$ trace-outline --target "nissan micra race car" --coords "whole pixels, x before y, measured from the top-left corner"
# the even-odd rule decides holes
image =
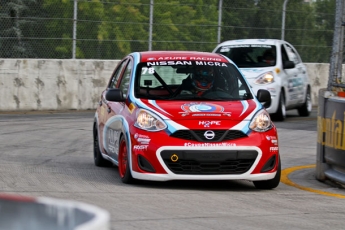
[[[260,89],[265,89],[271,92],[272,102],[267,110],[275,121],[283,121],[286,116],[286,110],[297,109],[300,116],[309,116],[312,109],[311,92],[311,88],[308,77],[306,67],[303,63],[296,49],[289,43],[283,40],[271,39],[243,39],[239,40],[232,40],[223,42],[216,47],[213,52],[222,54],[230,58],[237,65],[244,76],[248,81],[255,93]]]
[[[280,181],[281,171],[278,142],[277,130],[265,108],[271,101],[270,93],[266,90],[258,90],[256,96],[234,63],[224,55],[213,53],[177,51],[150,51],[131,53],[119,62],[112,75],[106,88],[100,96],[93,123],[94,162],[96,166],[105,166],[110,163],[118,166],[120,178],[125,183],[131,183],[137,180],[166,181],[171,180],[248,180],[253,182],[256,188],[269,189],[277,187]]]

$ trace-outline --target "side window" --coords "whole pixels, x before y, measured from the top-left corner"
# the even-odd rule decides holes
[[[117,84],[118,81],[123,69],[124,69],[125,65],[127,61],[127,59],[125,60],[123,60],[118,66],[114,72],[110,82],[108,88],[116,88]]]
[[[295,64],[299,64],[300,62],[299,56],[293,48],[287,44],[285,44],[287,54],[289,58],[289,60],[293,61]]]
[[[119,87],[122,91],[124,95],[124,97],[127,97],[128,89],[130,81],[130,77],[132,72],[133,67],[133,63],[132,60],[129,60],[127,65],[124,71],[124,73],[120,83]]]
[[[284,45],[281,45],[281,49],[282,59],[283,63],[286,61],[290,60],[289,59],[287,55],[287,53],[285,49]]]

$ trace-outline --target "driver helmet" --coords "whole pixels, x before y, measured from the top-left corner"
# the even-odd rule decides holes
[[[271,50],[266,50],[263,56],[263,61],[270,65],[274,65],[275,63],[275,55],[273,51],[273,49]]]
[[[212,88],[214,81],[214,72],[212,67],[207,66],[203,66],[201,67],[196,67],[195,71],[192,76],[192,83],[195,88],[199,91],[205,91],[210,89],[211,88]]]

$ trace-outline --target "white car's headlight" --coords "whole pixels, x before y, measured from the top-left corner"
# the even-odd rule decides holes
[[[268,113],[266,110],[261,110],[254,116],[249,126],[249,128],[255,131],[260,132],[264,132],[271,129],[272,127],[272,122]]]
[[[256,84],[260,84],[260,85],[273,83],[274,81],[274,76],[273,72],[270,71],[260,75],[254,82]]]
[[[139,128],[142,129],[149,131],[159,131],[165,129],[167,126],[160,118],[153,114],[145,110],[141,110],[143,109],[137,111],[137,118],[135,124],[133,125]]]

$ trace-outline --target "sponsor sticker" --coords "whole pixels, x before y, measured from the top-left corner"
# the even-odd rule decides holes
[[[221,115],[231,116],[231,113],[229,112],[224,112],[224,107],[217,104],[201,102],[193,102],[191,103],[187,103],[182,105],[181,108],[184,112],[180,112],[181,115],[184,116],[188,115],[193,112],[192,116],[223,116]]]
[[[129,112],[132,113],[133,113],[134,109],[136,108],[134,104],[132,103],[130,103],[130,105],[128,107]]]
[[[194,143],[188,142],[183,144],[185,145],[183,146],[188,147],[213,147],[230,146],[236,146],[236,144],[234,143]]]
[[[183,60],[185,61],[149,61],[147,62],[147,66],[163,66],[170,65],[168,66],[177,65],[190,65],[190,66],[194,65],[193,62],[193,61],[189,61]],[[227,64],[226,64],[222,62],[204,61],[195,61],[195,65],[206,66],[212,66],[227,67]]]
[[[133,148],[135,150],[147,150],[148,146],[149,145],[134,145]]]
[[[160,61],[171,60],[185,60],[202,61],[214,61],[219,62],[223,60],[221,58],[199,57],[191,57],[179,56],[176,56],[172,57],[159,57],[157,58],[151,57],[146,60],[152,61],[156,60]]]
[[[116,149],[118,148],[118,142],[120,134],[120,131],[114,130],[109,128],[108,131],[108,148],[111,153],[116,153]]]
[[[219,126],[221,125],[221,121],[199,121],[199,125],[206,127],[215,126]]]
[[[278,147],[270,147],[270,152],[276,152],[280,149]]]

